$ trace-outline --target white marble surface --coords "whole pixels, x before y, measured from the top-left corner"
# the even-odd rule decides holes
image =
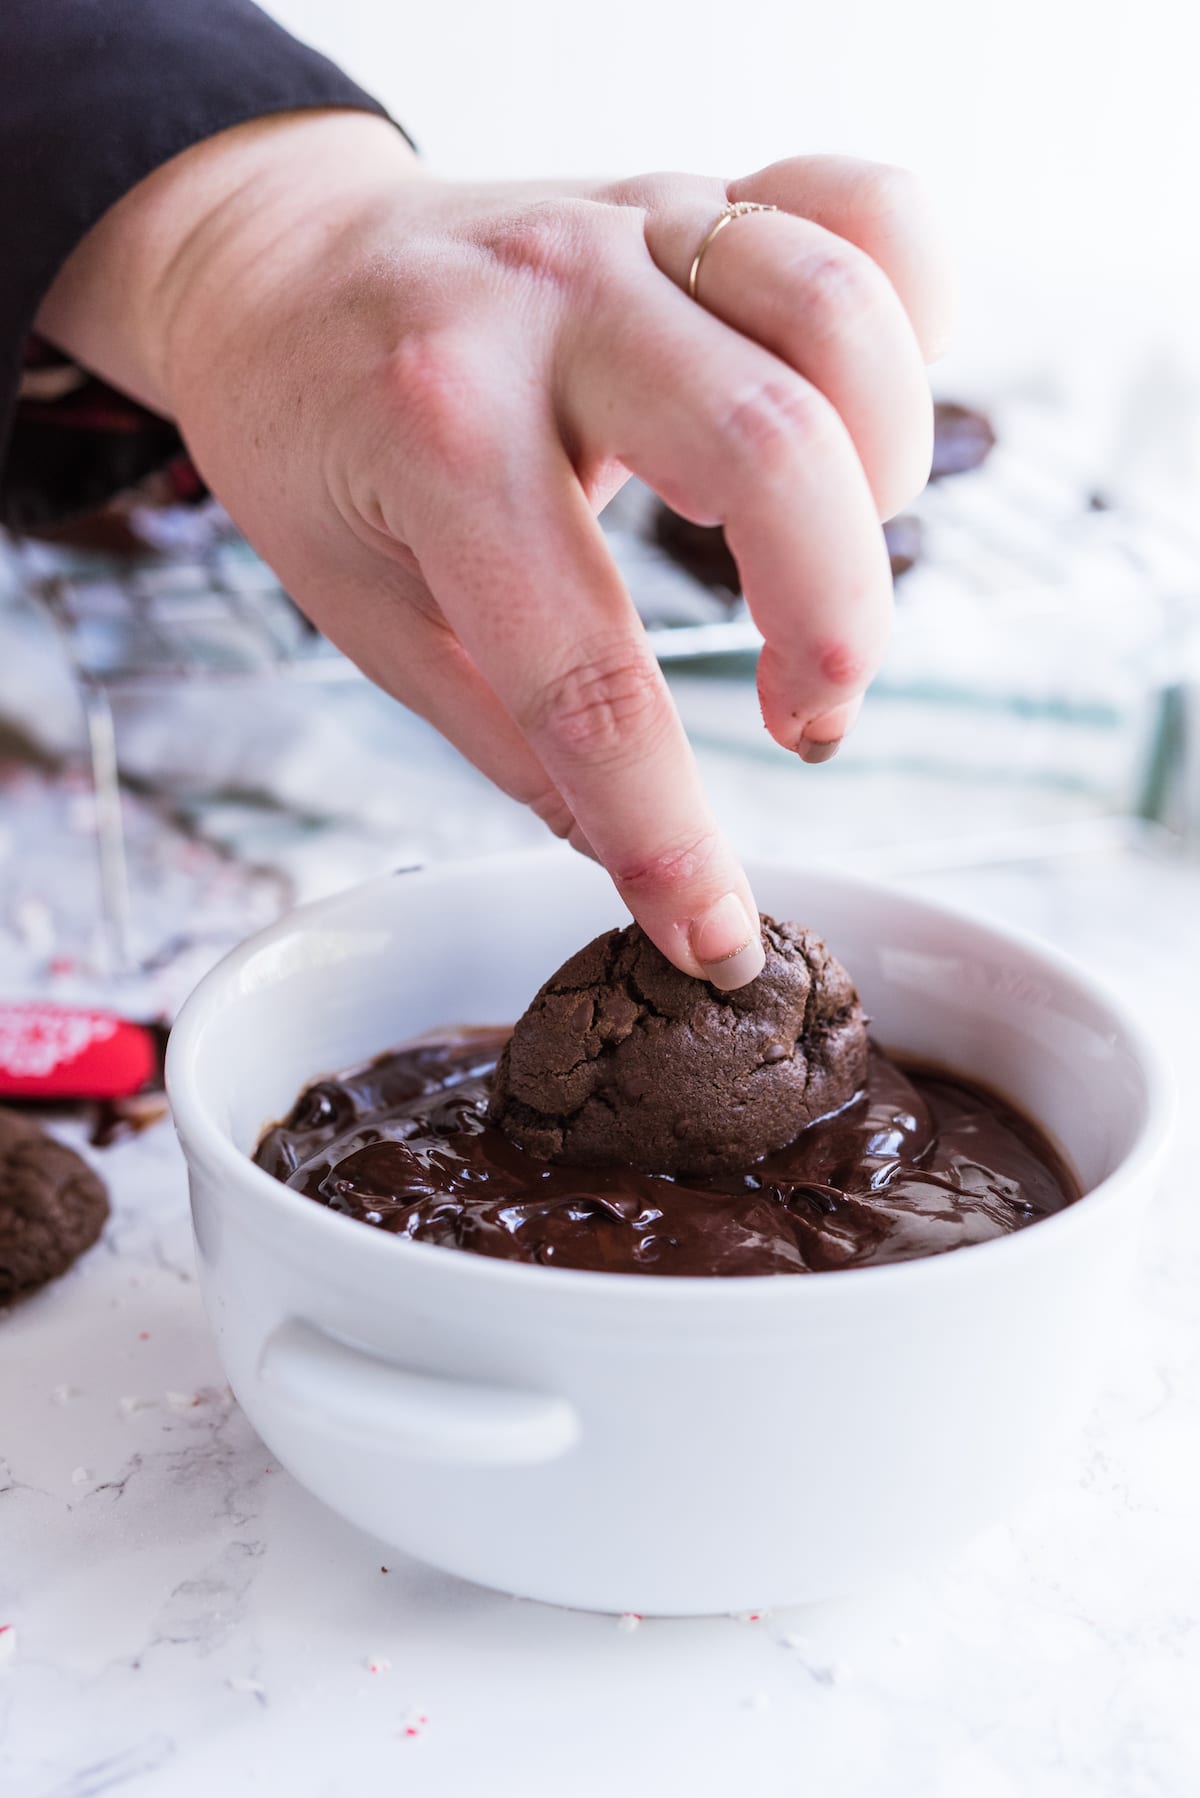
[[[193,1281],[183,1165],[167,1125],[97,1156],[114,1196],[114,1218],[102,1245],[57,1286],[0,1315],[0,1626],[0,1789],[7,1798],[169,1798],[260,1791],[312,1798],[375,1790],[443,1798],[632,1793],[664,1798],[801,1798],[1189,1798],[1200,1786],[1200,1432],[1200,1192],[1185,1145],[1150,1219],[1127,1318],[1116,1319],[1102,1397],[1066,1479],[942,1566],[856,1600],[751,1619],[619,1622],[510,1600],[406,1562],[326,1512],[274,1465],[225,1390]],[[908,879],[1037,929],[1137,996],[1171,1042],[1183,1083],[1185,1128],[1193,1125],[1200,1070],[1200,871],[1135,853],[1100,853]]]

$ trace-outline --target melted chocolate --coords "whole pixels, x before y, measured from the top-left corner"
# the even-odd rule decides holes
[[[699,1275],[800,1273],[900,1261],[947,1251],[1014,1231],[1063,1208],[1079,1196],[1078,1185],[1042,1133],[996,1095],[941,1072],[901,1068],[872,1045],[866,1089],[840,1111],[810,1126],[788,1147],[735,1174],[673,1179],[622,1168],[582,1169],[537,1162],[484,1120],[491,1077],[508,1031],[473,1029],[397,1050],[355,1071],[307,1087],[288,1118],[265,1133],[254,1156],[258,1164],[310,1199],[394,1234],[489,1256],[578,1269]]]

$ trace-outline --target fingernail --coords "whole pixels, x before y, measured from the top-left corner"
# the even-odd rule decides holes
[[[729,893],[716,902],[703,917],[694,921],[690,933],[690,944],[707,980],[721,991],[732,991],[746,984],[760,973],[765,963],[765,954],[757,919],[752,924],[747,908],[737,894]]]
[[[836,755],[844,739],[857,720],[863,706],[863,695],[808,720],[801,735],[794,745],[796,754],[809,765],[826,762]]]
[[[824,742],[813,741],[803,736],[797,746],[797,754],[807,764],[815,765],[829,761],[837,754],[843,739],[840,737]]]

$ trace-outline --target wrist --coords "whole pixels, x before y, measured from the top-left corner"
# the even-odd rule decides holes
[[[58,275],[39,310],[39,332],[110,382],[165,416],[178,416],[190,369],[213,364],[226,329],[235,330],[246,308],[256,311],[292,290],[300,268],[337,253],[339,240],[363,211],[400,183],[424,178],[417,158],[394,127],[371,113],[332,111],[275,115],[229,129],[174,157],[131,190],[86,235]]]

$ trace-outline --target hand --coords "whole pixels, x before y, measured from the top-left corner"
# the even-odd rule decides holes
[[[709,807],[681,724],[594,516],[631,471],[693,522],[724,524],[764,646],[758,688],[768,731],[807,760],[824,759],[852,722],[887,641],[892,589],[879,523],[918,493],[928,473],[933,422],[923,360],[939,351],[949,323],[949,277],[921,195],[907,175],[828,157],[786,161],[737,182],[664,174],[607,185],[461,186],[425,177],[397,133],[370,115],[327,113],[257,121],[198,146],[150,176],[94,228],[56,281],[38,324],[52,339],[155,408],[177,419],[204,478],[300,605],[374,680],[432,723],[500,786],[605,865],[636,919],[677,966],[732,989],[762,967],[754,896]],[[736,198],[770,202],[781,210],[733,219],[705,252],[695,302],[685,292],[692,256],[723,207]]]

